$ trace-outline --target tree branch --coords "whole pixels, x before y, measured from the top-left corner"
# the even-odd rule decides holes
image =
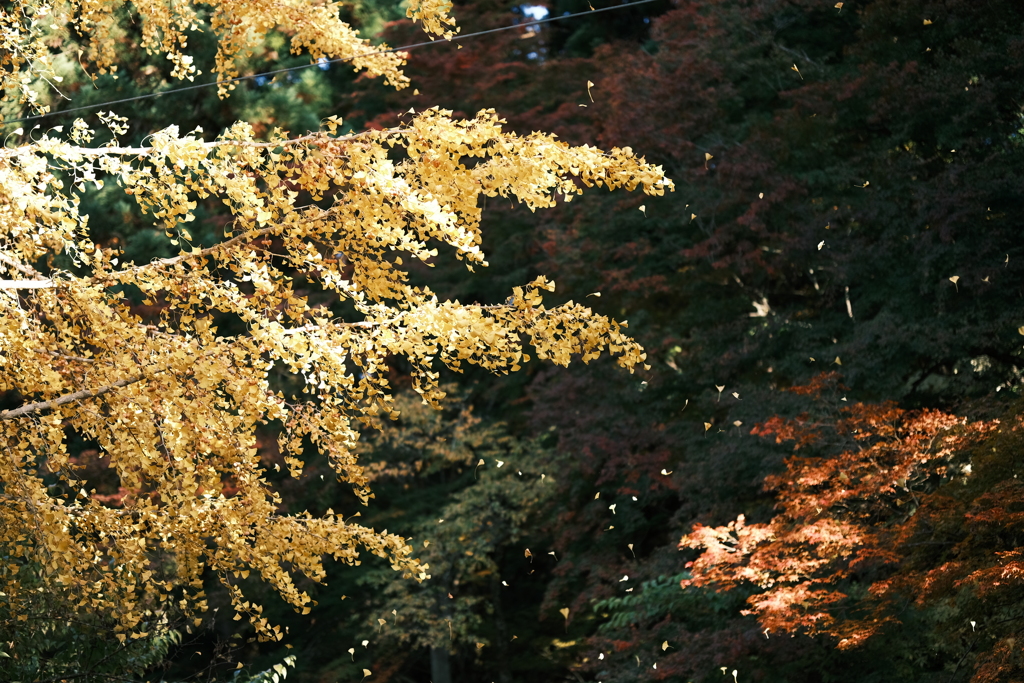
[[[115,381],[111,384],[95,389],[87,389],[65,395],[49,401],[42,401],[24,405],[18,408],[0,412],[0,421],[15,419],[61,406],[72,402],[100,396],[111,392],[115,390],[147,379],[149,375],[141,374],[134,377]]]
[[[35,289],[50,288],[55,286],[55,281],[48,279],[42,280],[0,280],[0,289],[14,290],[17,289]]]
[[[263,149],[289,146],[310,141],[322,140],[326,142],[348,142],[353,141],[376,134],[383,134],[388,136],[401,132],[401,128],[396,127],[391,129],[379,130],[368,130],[346,136],[330,137],[322,132],[311,133],[305,136],[291,139],[267,142],[259,142],[232,140],[218,140],[201,143],[204,148],[210,149],[222,146],[232,146]],[[67,153],[90,157],[96,157],[110,155],[125,155],[148,156],[157,149],[153,147],[125,147],[109,146],[96,148],[72,146],[65,149]],[[26,147],[34,147],[38,145],[28,145],[0,151],[0,158],[10,158],[21,155]]]
[[[1,262],[22,273],[37,280],[45,280],[47,278],[33,268],[20,262],[4,253],[0,251],[0,262]]]

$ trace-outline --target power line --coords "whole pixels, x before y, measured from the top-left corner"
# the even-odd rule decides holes
[[[348,62],[359,58],[401,52],[405,52],[423,47],[461,41],[513,29],[533,26],[650,3],[657,0],[636,0],[619,5],[542,19],[485,30],[441,40],[432,40],[389,49],[365,53],[348,57],[319,61],[302,65],[206,83],[187,86],[94,104],[81,106],[54,112],[0,121],[0,125],[30,121],[131,102],[199,89],[235,83],[297,71],[313,67],[323,67],[331,64]]]

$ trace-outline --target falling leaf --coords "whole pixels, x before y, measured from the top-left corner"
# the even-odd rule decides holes
[[[816,249],[820,251],[823,247],[825,243],[825,241],[823,240],[819,242]]]
[[[616,508],[617,504],[613,504],[609,506],[609,508],[613,514],[616,514]]]
[[[363,640],[361,643],[361,644],[364,648],[368,646],[369,642],[369,640]]]
[[[734,427],[735,426],[738,427],[742,425],[742,422],[739,420],[737,420],[733,422]]]
[[[596,500],[600,498],[600,492],[597,492],[594,497],[595,501]],[[1023,327],[1022,329],[1024,329]]]
[[[791,68],[794,71],[800,76],[803,81],[803,77],[799,69],[796,64],[793,64]]]
[[[739,400],[741,400],[739,395],[738,392],[732,392],[732,396],[736,399]]]
[[[1024,335],[1024,326],[1022,326],[1018,328],[1018,330],[1019,334]]]
[[[842,364],[841,360],[839,356],[837,356],[833,362],[833,363],[841,366]]]
[[[628,575],[624,575],[619,581],[620,582],[624,582],[629,580],[629,579]]]
[[[708,422],[704,422],[705,432],[707,432],[712,427],[712,423]]]
[[[587,295],[587,297],[600,297],[602,293],[598,292],[594,292]]]
[[[694,213],[692,213],[691,216],[691,222],[696,218],[696,214]]]
[[[720,399],[721,395],[725,388],[725,385],[715,385],[715,386],[718,391],[718,401],[720,401]]]
[[[631,496],[631,497],[634,502],[638,500],[639,499],[635,496]]]
[[[352,657],[352,661],[354,661],[354,657],[355,649],[353,646],[353,648],[349,648],[348,651]]]
[[[501,582],[503,586],[508,587],[508,586],[507,582],[503,580],[502,582]]]
[[[592,96],[591,89],[595,84],[592,82],[588,80],[587,83],[587,91],[591,102],[595,102]]]
[[[639,209],[645,216],[646,218],[646,209],[645,205],[641,205],[639,208]]]
[[[235,670],[238,670],[243,668],[243,666],[242,662],[239,662],[236,667]]]
[[[502,461],[498,460],[495,467],[500,468],[505,464],[504,461]]]
[[[950,282],[952,282],[957,290],[958,292],[958,284],[959,276],[953,276],[949,278],[948,278]]]
[[[932,25],[934,23],[932,21],[928,19],[924,19],[923,21],[923,25],[928,26],[928,25]]]
[[[524,557],[529,558],[531,558],[530,559],[532,563],[532,557],[533,557],[531,552],[527,547],[524,552]]]
[[[598,657],[599,660],[603,660],[604,658],[604,653],[600,653]]]
[[[561,608],[559,611],[567,621],[569,613],[570,612],[569,608]]]
[[[767,628],[766,627],[763,633],[765,635],[766,639],[769,639],[769,629]]]
[[[633,549],[634,548],[634,544],[630,543],[626,545],[635,559],[635,553]]]
[[[668,641],[664,641],[661,646],[661,648],[664,652],[665,651],[669,648],[669,644]]]
[[[372,672],[369,670],[364,668],[362,671],[363,671],[363,678],[368,677],[372,675]]]
[[[666,469],[662,469],[661,472],[661,474],[667,476],[672,474],[673,472]]]
[[[842,9],[844,4],[843,2],[838,2],[837,4],[836,2],[835,8],[836,8],[841,12]]]

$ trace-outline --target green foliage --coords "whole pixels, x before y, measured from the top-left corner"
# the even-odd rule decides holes
[[[5,651],[6,647],[0,646],[0,676],[11,683],[35,681],[72,679],[90,683],[100,683],[116,678],[120,680],[138,680],[148,672],[162,664],[172,649],[181,643],[181,633],[159,624],[151,624],[149,637],[120,643],[113,635],[108,624],[86,617],[66,618],[59,614],[31,616],[31,622],[22,626],[4,615],[1,609],[0,639],[6,643],[17,642],[17,649],[11,654]],[[45,600],[40,600],[40,609],[44,608]],[[30,637],[23,637],[27,631]]]
[[[598,600],[592,610],[606,619],[597,629],[597,633],[606,638],[624,634],[634,625],[650,626],[669,616],[686,624],[691,629],[711,626],[717,621],[735,611],[742,602],[742,596],[738,593],[723,593],[693,588],[684,589],[679,586],[681,582],[690,578],[689,571],[671,576],[661,576],[641,583],[634,592]]]

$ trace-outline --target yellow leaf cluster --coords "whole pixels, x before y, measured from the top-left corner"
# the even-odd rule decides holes
[[[372,495],[355,450],[359,426],[397,415],[386,368],[395,356],[409,361],[416,391],[433,406],[443,397],[439,372],[474,364],[500,374],[518,369],[531,355],[563,365],[609,353],[630,371],[646,357],[619,324],[575,302],[547,308],[541,296],[555,285],[542,277],[515,289],[505,303],[485,305],[446,301],[410,280],[409,261],[432,262],[438,244],[453,249],[470,267],[486,265],[480,234],[481,197],[511,197],[533,209],[547,207],[590,186],[637,188],[656,196],[673,187],[660,170],[625,150],[570,146],[546,134],[510,134],[492,110],[463,121],[440,109],[429,109],[398,128],[339,136],[334,118],[323,129],[295,138],[279,130],[258,141],[247,123],[237,123],[214,140],[168,128],[148,136],[148,147],[119,146],[125,122],[109,114],[104,119],[116,138],[105,146],[89,147],[92,133],[82,120],[0,153],[0,392],[21,403],[0,414],[0,542],[5,549],[0,586],[11,615],[26,616],[34,599],[20,581],[26,566],[74,609],[112,616],[119,636],[138,637],[151,610],[169,604],[192,617],[206,608],[203,577],[213,574],[226,586],[237,615],[249,618],[264,639],[282,636],[238,585],[251,571],[299,611],[308,610],[313,600],[294,583],[298,574],[322,582],[325,557],[356,565],[363,551],[388,559],[395,570],[422,580],[428,573],[402,537],[353,524],[335,515],[286,514],[257,448],[257,430],[279,425],[279,449],[296,477],[310,448],[328,458],[339,479],[350,484],[365,503]],[[146,263],[121,263],[118,250],[95,245],[79,205],[82,193],[105,182],[121,186],[173,238],[190,241],[187,227],[199,202],[223,202],[232,216],[221,242]],[[210,1],[225,61],[274,24],[294,23],[293,44],[334,56],[359,49],[347,28],[331,19],[332,3]],[[195,15],[191,4],[136,2],[147,22],[155,22],[149,45],[176,54]],[[126,494],[116,506],[89,491],[67,446],[73,437],[93,442]],[[83,29],[100,30],[116,3],[81,0],[48,6],[48,11]],[[4,88],[17,87],[38,29],[23,27],[27,34],[2,39],[27,49],[3,54]],[[344,320],[308,303],[309,290],[343,303],[354,313]],[[141,319],[121,292],[134,291],[157,312]],[[42,12],[25,5],[2,21],[29,23]],[[53,255],[65,254],[75,262],[74,272],[53,267]],[[234,321],[231,333],[218,329],[224,320]],[[96,46],[98,63],[111,57]],[[282,386],[301,387],[285,397]]]
[[[117,40],[125,35],[118,18],[127,10],[141,28],[141,47],[151,53],[163,53],[173,66],[172,77],[191,80],[200,74],[187,50],[189,34],[201,30],[211,31],[220,39],[214,69],[219,81],[233,78],[239,75],[236,60],[260,45],[268,31],[278,29],[290,37],[292,53],[306,52],[314,59],[348,59],[354,68],[385,79],[389,84],[403,88],[409,81],[400,70],[405,61],[402,53],[379,54],[388,48],[360,38],[355,30],[339,18],[343,3],[329,0],[185,0],[171,3],[161,0],[20,0],[0,8],[0,84],[6,97],[12,90],[20,93],[21,100],[42,110],[34,84],[39,78],[56,88],[61,80],[54,68],[55,45],[81,51],[67,56],[72,60],[94,65],[100,73],[117,73]],[[411,6],[409,12],[430,32],[440,35],[450,30],[441,27],[453,24],[443,3],[433,1]],[[81,47],[69,39],[73,34],[87,36]],[[229,83],[218,86],[222,96],[236,87]]]

